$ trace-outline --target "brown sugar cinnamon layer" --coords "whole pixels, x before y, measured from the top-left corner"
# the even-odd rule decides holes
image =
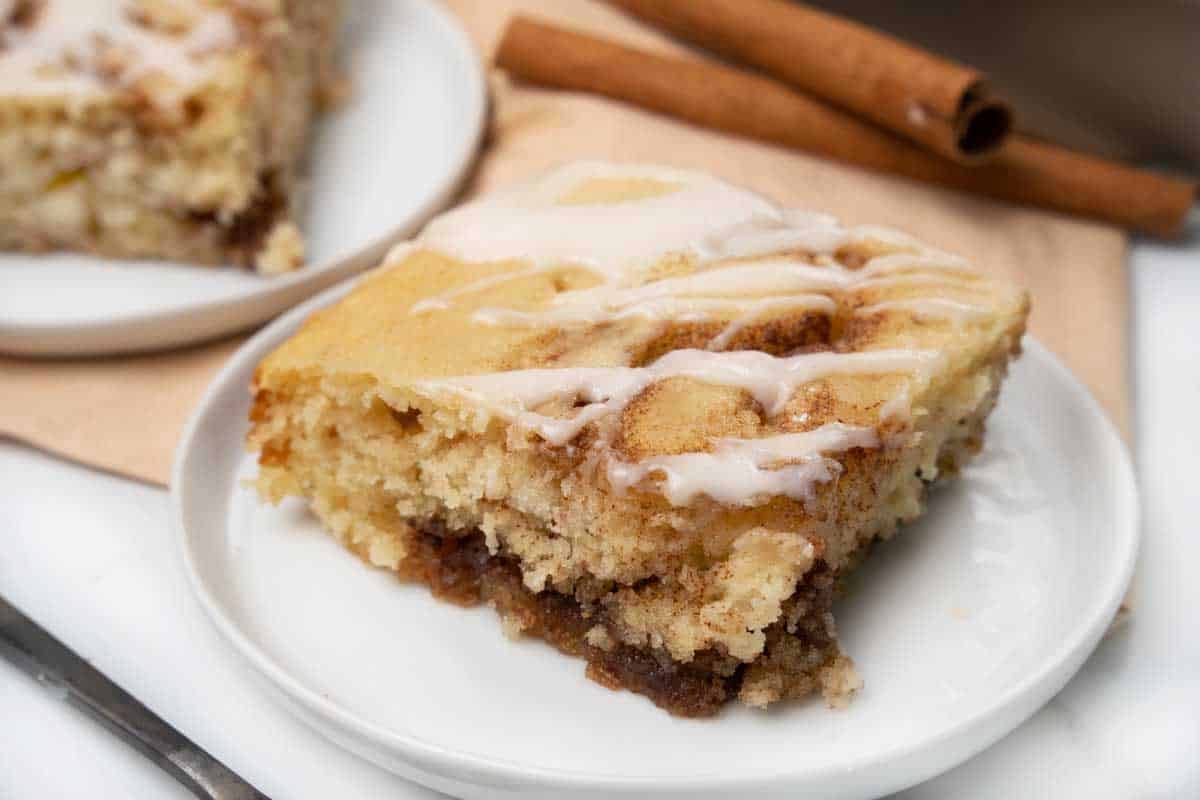
[[[817,692],[833,673],[847,677],[853,668],[837,646],[831,610],[835,580],[826,568],[812,571],[787,602],[784,618],[766,629],[767,645],[762,655],[747,665],[716,650],[701,651],[689,663],[678,663],[660,649],[635,647],[617,642],[601,606],[548,590],[535,593],[525,586],[514,558],[490,554],[481,532],[449,535],[441,524],[426,524],[409,540],[408,555],[395,570],[401,578],[427,585],[436,598],[464,606],[488,604],[505,620],[506,629],[544,641],[563,653],[587,661],[586,677],[611,689],[625,689],[645,696],[660,707],[679,717],[715,716],[726,703],[738,697],[749,675],[753,685],[768,683],[784,687],[784,698],[797,699]]]

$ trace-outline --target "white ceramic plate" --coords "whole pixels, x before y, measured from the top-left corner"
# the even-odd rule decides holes
[[[173,517],[191,583],[220,631],[292,709],[333,740],[416,781],[465,797],[725,797],[762,796],[862,798],[897,790],[940,772],[976,753],[1022,722],[1066,683],[1100,639],[1125,592],[1136,556],[1138,508],[1133,474],[1125,450],[1090,395],[1040,345],[1031,341],[1005,387],[984,452],[959,481],[934,494],[928,516],[873,552],[836,610],[844,642],[867,686],[846,711],[832,711],[813,701],[762,713],[735,706],[713,721],[676,720],[636,694],[606,690],[584,678],[584,665],[535,641],[509,642],[489,608],[465,610],[433,600],[425,590],[366,567],[326,536],[298,503],[264,508],[241,482],[255,471],[243,448],[251,371],[265,354],[291,334],[308,313],[344,294],[341,286],[282,317],[246,344],[215,381],[186,430],[173,473]]]
[[[458,22],[435,0],[354,0],[343,41],[346,67],[355,89],[347,105],[325,115],[318,124],[309,156],[308,208],[303,224],[309,248],[309,265],[289,275],[269,279],[238,268],[209,268],[157,262],[123,262],[69,254],[0,254],[0,351],[34,355],[85,355],[165,348],[239,331],[262,322],[353,273],[374,265],[393,241],[407,236],[449,200],[473,159],[486,117],[486,92],[480,59]]]

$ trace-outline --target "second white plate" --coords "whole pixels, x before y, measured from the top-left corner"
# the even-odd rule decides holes
[[[304,227],[310,264],[289,275],[269,279],[238,268],[209,268],[149,261],[127,262],[61,253],[34,256],[16,253],[0,253],[0,352],[34,355],[90,355],[172,347],[245,329],[264,321],[351,274],[375,265],[392,242],[406,237],[449,200],[472,161],[485,122],[486,92],[480,59],[458,22],[435,0],[355,0],[342,44],[354,92],[346,105],[327,114],[318,122],[309,156],[310,196]]]
[[[325,535],[298,502],[265,508],[241,482],[255,471],[243,449],[251,372],[261,358],[291,334],[307,314],[347,291],[340,286],[272,324],[247,344],[219,376],[186,431],[173,475],[173,515],[190,580],[217,627],[290,707],[337,743],[421,783],[468,798],[657,796],[866,798],[904,788],[967,759],[1019,724],[1064,686],[1094,647],[1112,618],[1128,584],[1137,550],[1137,496],[1125,449],[1088,393],[1035,341],[1013,370],[990,426],[987,448],[962,477],[934,495],[927,517],[872,553],[836,610],[843,639],[867,685],[846,711],[832,711],[813,701],[764,713],[734,707],[715,720],[675,720],[638,695],[612,692],[586,680],[582,664],[534,641],[510,642],[489,609],[466,610],[440,603],[423,590],[366,567]]]

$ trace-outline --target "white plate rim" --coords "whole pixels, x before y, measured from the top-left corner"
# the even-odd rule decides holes
[[[458,17],[436,0],[408,0],[437,21],[459,60],[473,66],[460,76],[470,84],[469,90],[455,100],[464,102],[468,121],[464,135],[456,139],[447,169],[415,211],[378,238],[322,264],[305,264],[301,269],[269,279],[263,286],[240,287],[227,295],[168,310],[116,312],[108,319],[66,324],[48,321],[0,322],[0,353],[24,356],[81,356],[149,352],[211,340],[244,331],[354,274],[375,266],[393,244],[412,234],[452,200],[472,168],[487,125],[488,91],[482,59]],[[173,322],[183,323],[189,333],[149,338],[152,333]],[[224,310],[226,324],[205,323]]]
[[[747,792],[805,786],[873,766],[911,762],[903,777],[886,791],[897,791],[938,774],[979,753],[1020,725],[1062,689],[1083,664],[1109,628],[1129,588],[1139,552],[1141,512],[1138,487],[1129,451],[1095,398],[1057,358],[1029,334],[1023,340],[1024,357],[1042,361],[1089,417],[1119,478],[1120,493],[1114,496],[1113,527],[1121,532],[1118,564],[1101,596],[1105,599],[1039,669],[996,697],[990,705],[938,735],[915,744],[900,744],[865,763],[824,765],[818,768],[730,778],[709,774],[666,779],[660,776],[610,775],[527,766],[504,759],[462,752],[396,732],[361,718],[293,676],[243,632],[209,590],[192,555],[184,514],[189,454],[196,449],[197,433],[213,407],[228,389],[229,378],[282,342],[309,314],[342,298],[361,280],[361,276],[320,294],[273,321],[241,346],[213,380],[187,422],[176,452],[170,480],[170,511],[172,532],[190,586],[215,627],[297,715],[333,741],[394,771],[393,762],[372,755],[377,747],[412,767],[417,775],[428,774],[473,785],[548,791],[679,793]],[[919,755],[944,749],[955,755],[922,769],[910,765]],[[975,733],[969,747],[944,747],[949,741]],[[331,723],[341,734],[331,734],[322,724]],[[358,738],[348,745],[346,735]]]

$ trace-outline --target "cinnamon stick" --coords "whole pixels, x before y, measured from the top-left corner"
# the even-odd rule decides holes
[[[1161,176],[1017,136],[993,162],[971,167],[952,162],[835,108],[801,94],[775,80],[717,64],[651,54],[593,37],[518,17],[511,22],[497,50],[496,64],[517,78],[549,87],[602,94],[706,127],[794,148],[867,168],[1013,202],[1085,216],[1161,236],[1176,236],[1197,192],[1195,183]]]
[[[985,77],[975,69],[940,57],[855,22],[786,0],[608,0],[611,4],[695,44],[758,69],[798,89],[869,120],[942,155],[964,163],[978,163],[997,153],[1012,129],[1009,106],[993,96]]]

